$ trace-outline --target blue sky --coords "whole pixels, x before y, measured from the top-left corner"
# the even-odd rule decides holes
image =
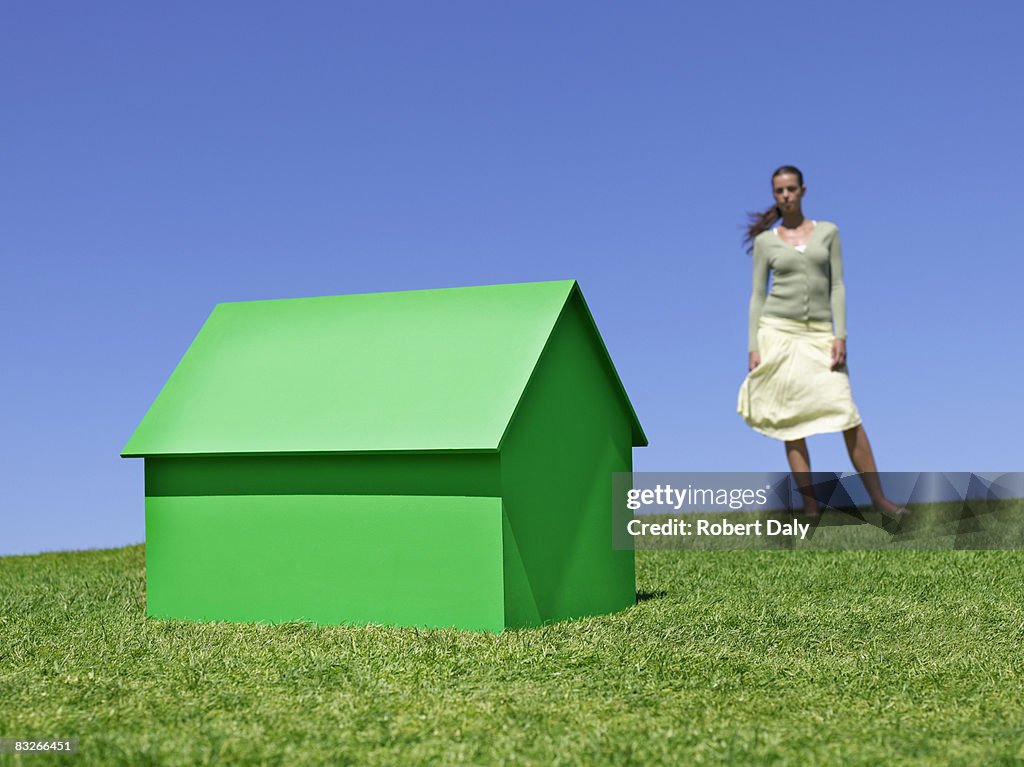
[[[651,443],[633,454],[643,471],[785,471],[782,444],[752,432],[734,411],[744,374],[751,263],[740,242],[746,212],[770,206],[770,172],[785,163],[805,172],[805,214],[838,224],[845,252],[851,385],[882,471],[1022,472],[1020,253],[1024,59],[1017,38],[1024,10],[1014,3],[855,4],[787,3],[775,13],[756,3],[440,2],[94,4],[22,3],[7,7],[0,30],[2,145],[3,373],[0,377],[3,483],[0,554],[123,545],[144,539],[142,462],[117,455],[216,302],[571,278],[578,279]],[[850,471],[840,434],[809,439],[814,470]]]

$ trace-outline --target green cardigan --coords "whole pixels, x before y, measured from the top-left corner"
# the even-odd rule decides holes
[[[748,352],[758,351],[757,330],[761,314],[803,321],[832,321],[836,338],[846,338],[845,290],[843,280],[841,245],[838,228],[834,223],[818,220],[802,253],[790,245],[770,229],[759,234],[754,240],[753,255],[753,287],[749,310]],[[771,290],[768,294],[769,270],[772,274]]]

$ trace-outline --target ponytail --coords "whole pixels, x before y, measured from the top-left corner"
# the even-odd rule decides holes
[[[751,222],[747,226],[747,233],[743,241],[751,244],[745,249],[748,254],[752,253],[754,239],[761,233],[770,229],[776,222],[782,218],[782,212],[776,204],[763,212],[746,213]]]

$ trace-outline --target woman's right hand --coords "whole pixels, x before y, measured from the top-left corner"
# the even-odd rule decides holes
[[[761,359],[759,352],[754,351],[749,353],[749,366],[748,371],[753,371],[756,367],[760,365]]]

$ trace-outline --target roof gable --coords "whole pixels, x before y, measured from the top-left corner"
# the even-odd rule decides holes
[[[212,454],[496,450],[557,319],[576,285],[574,280],[217,304],[126,446],[122,456]]]

